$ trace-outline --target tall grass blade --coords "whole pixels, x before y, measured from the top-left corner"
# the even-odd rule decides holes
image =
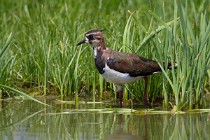
[[[10,34],[5,44],[2,49],[1,51],[0,49],[0,58],[1,58],[6,50],[9,46],[13,37],[13,33],[10,33]]]
[[[154,31],[152,31],[147,37],[146,36],[136,50],[135,53],[139,51],[141,47],[145,45],[147,42],[148,44],[148,40],[149,42],[153,37],[164,29],[168,27],[167,26],[172,25],[175,21],[179,20],[179,18],[175,19],[165,24],[168,25],[166,26],[164,25],[163,25],[159,27]]]
[[[25,93],[11,87],[4,85],[0,84],[0,87],[3,88],[4,88],[11,91],[15,93],[23,96],[27,98],[28,99],[32,100],[43,105],[48,106],[49,106],[49,105],[38,100]]]

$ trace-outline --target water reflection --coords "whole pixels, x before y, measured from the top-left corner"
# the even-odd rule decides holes
[[[74,108],[70,105],[64,104],[55,104],[54,100],[47,101],[48,104],[52,104],[53,107],[43,108],[43,106],[28,100],[22,102],[16,101],[8,101],[0,103],[0,140],[31,140],[40,139],[63,140],[82,140],[91,139],[99,140],[97,139],[118,140],[116,139],[125,140],[144,140],[183,139],[209,139],[210,135],[210,128],[209,113],[195,113],[191,114],[189,113],[182,115],[176,115],[172,116],[168,114],[162,115],[137,115],[110,113],[79,112],[65,113],[60,112],[68,112]],[[90,106],[86,106],[82,108],[87,108]],[[57,114],[48,114],[50,113],[59,113]],[[96,106],[94,107],[98,108],[101,106]]]
[[[146,126],[147,120],[146,122],[147,116],[144,116],[143,118],[145,122],[144,126],[141,129],[142,133],[139,135],[138,135],[136,130],[137,130],[135,122],[131,116],[131,115],[126,116],[121,114],[117,115],[115,114],[114,118],[117,120],[113,123],[112,130],[106,137],[105,139],[108,140],[147,140],[147,124]]]

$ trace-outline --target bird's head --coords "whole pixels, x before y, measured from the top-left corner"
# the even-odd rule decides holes
[[[103,30],[91,30],[87,32],[86,32],[83,40],[78,43],[77,45],[80,45],[84,43],[88,43],[94,47],[100,47],[104,49],[105,49],[105,45],[104,41]]]

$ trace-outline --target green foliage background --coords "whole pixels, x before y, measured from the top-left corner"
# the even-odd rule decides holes
[[[81,0],[39,0],[35,1],[25,0],[13,1],[15,0],[0,0],[0,51],[3,55],[0,55],[0,83],[6,85],[20,89],[32,89],[36,88],[40,93],[45,95],[55,93],[59,95],[76,95],[77,99],[83,93],[91,96],[94,101],[98,97],[104,98],[105,92],[113,92],[113,85],[105,82],[95,68],[92,49],[88,44],[78,48],[75,44],[82,39],[85,32],[91,29],[105,29],[105,34],[107,46],[118,51],[135,53],[156,60],[161,64],[165,61],[175,62],[179,65],[178,69],[171,72],[166,71],[162,74],[155,75],[150,77],[150,85],[148,91],[151,101],[155,102],[163,98],[164,105],[168,106],[169,101],[173,102],[181,108],[187,106],[191,109],[195,104],[198,108],[203,102],[203,97],[207,92],[204,91],[209,84],[209,72],[207,72],[210,63],[209,34],[210,30],[209,17],[209,0],[176,0],[147,0],[93,0],[89,1]],[[125,87],[125,97],[129,96],[139,102],[141,101],[144,83],[140,81]],[[158,33],[154,32],[161,26],[165,27]],[[149,38],[146,43],[141,43],[147,36]],[[153,31],[154,36],[150,36]],[[171,20],[172,24],[168,25]]]

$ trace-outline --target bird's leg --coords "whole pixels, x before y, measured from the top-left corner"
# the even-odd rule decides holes
[[[150,106],[149,100],[147,96],[147,89],[148,81],[148,77],[144,77],[145,83],[144,95],[143,99],[144,97],[144,105]]]
[[[122,104],[123,94],[123,86],[121,85],[116,85],[117,87],[117,97],[119,101],[119,105],[121,109],[122,108]]]

